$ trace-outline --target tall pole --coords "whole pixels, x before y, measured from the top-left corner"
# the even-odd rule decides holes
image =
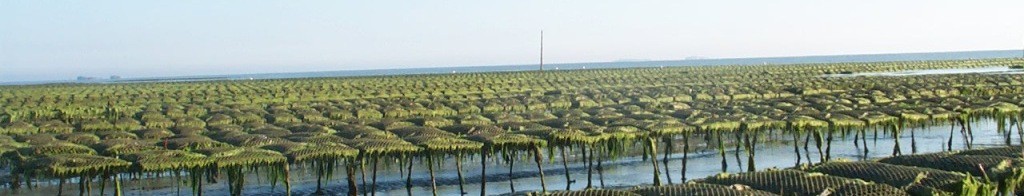
[[[543,71],[543,29],[540,34],[540,63],[539,65],[540,71]]]
[[[1021,53],[1021,58],[1024,58],[1024,48],[1022,48]],[[1024,43],[1024,37],[1022,37],[1022,43]],[[1024,47],[1024,45],[1021,46]]]

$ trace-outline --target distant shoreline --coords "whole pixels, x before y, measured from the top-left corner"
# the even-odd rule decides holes
[[[770,57],[726,58],[716,58],[669,60],[593,62],[546,64],[551,70],[595,69],[645,67],[678,66],[748,65],[771,64],[835,63],[852,62],[918,61],[925,60],[946,60],[1000,58],[1021,58],[1022,50],[981,50],[979,51],[963,51],[941,52],[865,54]],[[265,73],[239,74],[175,76],[157,77],[129,77],[113,80],[107,79],[85,80],[23,81],[0,82],[0,86],[45,85],[50,84],[93,84],[116,83],[171,82],[207,81],[253,79],[280,79],[303,78],[342,77],[367,76],[460,73],[524,71],[535,70],[537,65],[498,65],[415,68],[347,70],[300,72]]]

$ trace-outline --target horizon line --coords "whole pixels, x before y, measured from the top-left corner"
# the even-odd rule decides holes
[[[1022,49],[988,49],[984,50],[967,50],[945,51],[913,52],[885,53],[830,54],[799,55],[789,56],[761,56],[739,57],[703,57],[699,59],[687,59],[691,57],[684,57],[681,59],[628,59],[608,61],[588,61],[553,63],[549,63],[549,65],[567,65],[586,64],[609,63],[638,63],[649,62],[653,63],[664,62],[699,61],[762,59],[803,58],[826,57],[861,56],[884,55],[929,54],[954,53],[979,52],[999,52],[1020,51],[1024,52]],[[471,68],[488,67],[511,66],[535,66],[538,64],[488,64],[484,65],[462,65],[440,66],[411,67],[395,68],[367,69],[347,69],[325,70],[302,71],[288,72],[263,72],[212,74],[173,75],[157,76],[129,77],[123,77],[123,75],[110,75],[113,76],[121,76],[120,80],[128,81],[135,80],[194,78],[225,77],[230,76],[252,76],[282,74],[300,74],[330,72],[348,72],[371,71],[402,70],[432,69],[453,68]],[[56,84],[67,83],[77,84],[86,83],[104,83],[101,81],[112,81],[109,79],[98,79],[84,82],[76,80],[72,78],[67,79],[51,80],[34,80],[12,81],[4,81],[0,82],[0,86],[11,86],[34,85]],[[845,62],[886,62],[884,61],[842,61]],[[79,75],[78,77],[106,78],[85,75]],[[417,73],[409,73],[407,74],[385,74],[388,75],[414,75]],[[1006,58],[1024,58],[1024,56],[1017,56],[1015,57],[1003,57]],[[808,64],[806,63],[783,63],[786,64]],[[309,78],[307,77],[285,77],[288,78]],[[503,70],[487,71],[488,72],[499,72]],[[894,60],[897,61],[914,61],[912,60]],[[752,64],[735,64],[738,65],[754,65]]]

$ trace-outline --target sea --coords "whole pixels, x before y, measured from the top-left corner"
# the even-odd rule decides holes
[[[944,52],[875,54],[840,55],[778,57],[736,58],[635,61],[593,62],[545,64],[545,70],[565,70],[652,67],[687,66],[744,65],[767,65],[790,64],[820,63],[865,62],[910,61],[945,60],[1002,58],[1024,57],[1024,50],[986,50],[984,51],[966,51]],[[536,63],[527,65],[498,65],[443,67],[419,68],[388,69],[348,70],[306,72],[241,74],[181,76],[173,77],[156,77],[111,79],[70,80],[6,82],[0,85],[30,85],[64,83],[118,83],[151,82],[200,81],[235,80],[283,79],[294,78],[348,77],[363,76],[377,76],[427,74],[465,73],[493,72],[528,71],[540,69]]]

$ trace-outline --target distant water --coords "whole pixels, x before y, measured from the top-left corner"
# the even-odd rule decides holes
[[[783,57],[742,58],[651,61],[601,62],[550,64],[545,65],[545,70],[565,70],[619,68],[675,66],[730,65],[779,64],[822,63],[859,62],[909,61],[1003,58],[1021,57],[1022,50],[992,50],[988,51],[973,51],[918,53],[844,55]],[[0,85],[17,85],[63,83],[108,83],[141,82],[192,81],[227,80],[272,79],[365,76],[425,74],[462,73],[491,72],[526,71],[539,69],[537,65],[503,65],[481,66],[447,67],[396,69],[353,70],[310,72],[247,74],[170,77],[140,78],[128,78],[113,80],[95,80],[79,81],[75,80],[32,82],[22,82],[0,83]]]
[[[847,74],[825,74],[826,77],[847,77],[870,76],[889,76],[893,77],[906,76],[931,75],[956,74],[968,74],[972,73],[987,74],[1024,74],[1024,72],[1020,69],[1012,69],[1007,66],[992,66],[990,67],[958,68],[940,69],[903,70],[899,71],[883,72],[871,72]]]

